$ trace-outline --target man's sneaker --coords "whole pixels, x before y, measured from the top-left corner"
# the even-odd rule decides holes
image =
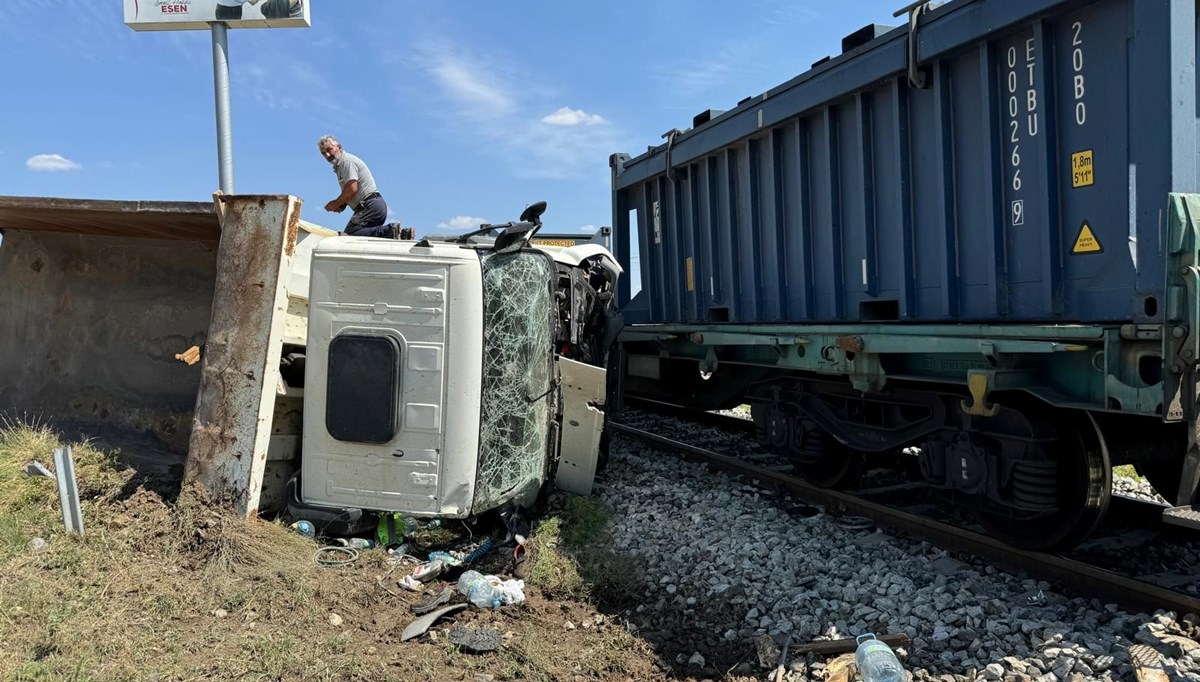
[[[400,239],[400,228],[399,224],[395,223],[391,223],[386,226],[386,232],[385,234],[386,238],[396,240]]]

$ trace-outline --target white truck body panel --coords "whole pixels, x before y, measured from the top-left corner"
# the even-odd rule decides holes
[[[441,243],[419,248],[414,242],[348,237],[320,240],[312,254],[305,389],[304,451],[302,459],[302,498],[307,504],[406,512],[418,516],[465,517],[472,507],[480,429],[480,380],[483,350],[481,268],[476,252]],[[397,431],[388,442],[376,443],[341,441],[330,434],[327,422],[330,342],[342,335],[391,337],[399,347],[398,392],[395,403]]]

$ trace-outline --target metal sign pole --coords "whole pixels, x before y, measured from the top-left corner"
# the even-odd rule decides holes
[[[227,23],[214,21],[211,25],[213,53],[214,88],[216,111],[217,143],[219,171],[219,189],[224,194],[232,194],[234,186],[233,179],[232,136],[228,50]]]

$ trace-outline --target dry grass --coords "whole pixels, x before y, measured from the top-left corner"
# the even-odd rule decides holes
[[[0,425],[0,642],[0,680],[319,680],[460,679],[469,671],[491,674],[498,680],[661,679],[648,647],[615,624],[564,633],[563,610],[573,609],[578,623],[597,612],[581,602],[550,603],[532,586],[527,603],[492,612],[471,609],[455,619],[467,625],[492,624],[511,634],[502,652],[481,658],[461,654],[441,641],[399,642],[399,632],[412,618],[407,605],[413,596],[383,589],[376,580],[388,570],[380,552],[364,552],[352,568],[320,569],[312,561],[318,545],[275,523],[239,520],[210,507],[196,490],[185,490],[174,505],[138,486],[113,456],[82,443],[72,446],[84,507],[85,537],[63,534],[54,480],[28,478],[22,471],[29,458],[49,464],[58,440],[49,428],[8,423]],[[584,595],[582,578],[565,577],[563,594]],[[49,539],[50,549],[36,553],[27,546],[32,536]],[[337,628],[329,622],[331,612],[344,618]]]
[[[636,558],[613,553],[605,530],[612,512],[594,497],[568,497],[561,514],[547,518],[538,526],[533,539],[533,550],[529,572],[529,583],[539,587],[551,597],[602,602],[609,606],[620,606],[635,600],[642,577],[637,569]]]

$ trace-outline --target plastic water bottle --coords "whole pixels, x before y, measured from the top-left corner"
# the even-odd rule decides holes
[[[855,659],[859,672],[863,682],[903,682],[907,681],[907,676],[893,650],[885,643],[877,639],[874,634],[864,634],[856,638],[857,647]]]
[[[300,520],[290,525],[292,526],[289,527],[301,535],[308,538],[315,538],[315,529],[312,523],[306,520]]]
[[[467,596],[469,601],[476,606],[482,608],[494,608],[500,605],[499,596],[491,583],[479,571],[467,570],[459,577],[458,588],[461,593]]]

